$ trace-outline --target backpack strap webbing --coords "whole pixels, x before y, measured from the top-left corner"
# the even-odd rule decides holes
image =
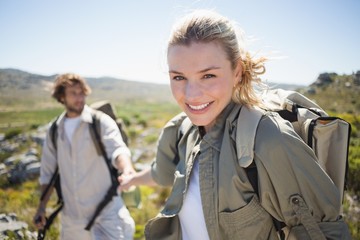
[[[61,210],[62,210],[63,206],[63,202],[61,202],[61,206],[60,204],[55,211],[47,218],[46,219],[46,223],[43,229],[39,230],[38,233],[38,240],[42,240],[45,239],[46,233],[47,230],[49,229],[53,222],[56,217]]]
[[[111,161],[107,155],[101,136],[101,131],[100,118],[103,113],[99,111],[95,110],[93,110],[92,115],[92,122],[93,123],[89,124],[90,132],[91,135],[96,148],[100,156],[101,155],[102,155],[109,170],[112,183],[114,184],[114,183],[118,184],[117,177],[117,169],[116,169],[111,165]]]
[[[52,185],[53,187],[54,185],[58,198],[58,204],[62,204],[63,206],[63,200],[60,182],[60,177],[59,172],[58,165],[57,165],[51,181],[49,181],[53,184],[49,184],[48,187]],[[50,133],[51,141],[56,152],[57,152],[57,139],[58,135],[57,126],[58,128],[57,122],[59,118],[59,115],[54,122],[53,120],[53,122],[50,128]],[[47,192],[49,190],[48,188]]]
[[[236,137],[236,149],[238,161],[239,165],[244,168],[248,167],[253,162],[254,156],[254,152],[255,138],[257,130],[258,125],[264,113],[264,111],[258,108],[254,108],[242,106],[239,114],[237,122]],[[247,127],[240,127],[245,126]]]
[[[236,146],[238,161],[240,166],[243,167],[247,175],[248,179],[251,184],[256,195],[259,196],[258,181],[258,174],[256,165],[254,159],[254,151],[255,139],[258,126],[261,119],[264,113],[264,111],[258,108],[252,108],[243,106],[240,111],[237,124],[236,141]],[[273,222],[275,228],[278,233],[281,240],[285,239],[284,231],[282,231],[282,228],[285,227],[285,223],[279,221],[272,216]],[[239,126],[247,126],[246,128]]]
[[[117,180],[117,169],[114,168],[111,164],[110,160],[107,155],[106,152],[105,147],[101,139],[100,120],[100,116],[101,112],[95,110],[92,114],[92,124],[89,125],[90,129],[90,132],[94,139],[94,145],[95,143],[97,149],[100,149],[106,164],[109,170],[110,175],[112,184],[111,185],[103,199],[98,205],[95,211],[87,225],[86,224],[85,230],[89,231],[92,226],[94,223],[96,218],[101,212],[106,205],[112,200],[113,196],[117,196],[117,188],[119,184]]]
[[[45,197],[48,193],[52,187],[54,187],[56,191],[58,197],[56,210],[47,218],[46,219],[46,223],[43,229],[39,230],[38,233],[38,240],[42,240],[45,239],[47,229],[48,230],[49,229],[53,222],[56,217],[63,207],[64,205],[61,189],[60,180],[59,170],[57,165],[48,185],[47,185],[40,198],[40,201],[43,201]],[[56,152],[57,150],[57,124],[58,116],[52,123],[49,130],[50,139],[52,143],[55,150]]]
[[[263,111],[251,108],[242,107],[238,119],[238,123],[249,127],[245,128],[237,127],[236,139],[237,151],[240,149],[245,152],[241,153],[237,152],[240,166],[244,167],[249,180],[255,192],[259,197],[258,182],[258,174],[256,165],[254,160],[253,162],[256,132],[260,121],[264,113]],[[297,195],[291,197],[289,200],[294,211],[297,215],[301,216],[302,222],[301,222],[309,235],[312,239],[326,239],[321,231],[319,226],[312,215],[305,202],[298,193]],[[279,235],[280,239],[285,239],[285,235],[282,229],[286,225],[272,216],[273,222],[276,229]],[[238,146],[238,142],[241,138],[242,141],[239,142],[240,146]]]

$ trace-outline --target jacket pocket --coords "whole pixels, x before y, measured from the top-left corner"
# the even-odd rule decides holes
[[[220,212],[219,215],[220,227],[222,231],[222,235],[225,236],[224,239],[277,239],[277,235],[274,229],[272,219],[270,215],[263,208],[260,204],[257,196],[255,194],[250,202],[245,206],[241,208],[231,212]]]

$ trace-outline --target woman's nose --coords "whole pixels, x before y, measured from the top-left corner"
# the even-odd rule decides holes
[[[188,81],[186,85],[185,91],[185,95],[188,100],[190,100],[195,99],[201,96],[202,96],[202,90],[200,84],[196,83],[197,82]]]

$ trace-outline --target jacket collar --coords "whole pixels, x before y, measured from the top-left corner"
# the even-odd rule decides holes
[[[231,136],[236,133],[233,133],[236,126],[236,120],[242,106],[242,105],[236,103],[232,101],[225,107],[225,108],[218,117],[214,125],[209,132],[205,135],[203,140],[218,150],[220,150],[224,134],[230,134]],[[230,124],[229,128],[231,132],[227,133],[224,132],[226,124]]]

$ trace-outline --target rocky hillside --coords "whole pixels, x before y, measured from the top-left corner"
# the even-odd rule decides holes
[[[275,84],[269,83],[270,86],[292,90],[296,89],[317,102],[328,111],[343,113],[360,113],[360,107],[359,93],[360,89],[360,71],[347,75],[339,75],[336,73],[324,73],[320,74],[315,82],[308,86],[304,86],[287,84]],[[33,108],[41,108],[58,106],[54,100],[50,98],[51,87],[56,76],[54,75],[46,76],[34,74],[15,69],[0,69],[0,111],[8,110],[14,108],[26,109]],[[106,99],[118,103],[126,103],[135,101],[156,102],[174,102],[168,84],[159,84],[129,81],[109,77],[93,78],[86,78],[93,92],[89,97],[89,102]]]
[[[13,108],[41,108],[54,106],[56,103],[50,96],[51,88],[56,75],[46,76],[34,74],[15,69],[0,69],[0,111],[2,111]],[[87,78],[85,77],[93,91],[93,92],[89,97],[89,102],[106,99],[115,102],[121,102],[134,101],[137,99],[149,102],[169,101],[173,101],[169,86],[165,84],[158,84],[129,81],[107,77],[95,78]]]
[[[0,112],[14,108],[23,109],[47,108],[46,107],[58,106],[54,99],[50,98],[51,88],[56,75],[45,76],[26,72],[16,69],[0,69]],[[168,84],[158,84],[130,81],[123,80],[109,77],[93,78],[86,78],[93,92],[89,97],[89,102],[106,99],[116,103],[139,101],[145,101],[149,103],[154,102],[170,102],[174,101]],[[295,89],[302,86],[290,84],[276,84],[276,87],[280,87],[286,89]]]
[[[320,74],[316,81],[308,87],[299,89],[299,91],[303,93],[311,99],[315,100],[324,110],[339,113],[343,113],[360,114],[360,100],[359,96],[360,90],[360,71],[356,71],[358,72],[348,75],[339,75],[335,73],[324,73]]]

